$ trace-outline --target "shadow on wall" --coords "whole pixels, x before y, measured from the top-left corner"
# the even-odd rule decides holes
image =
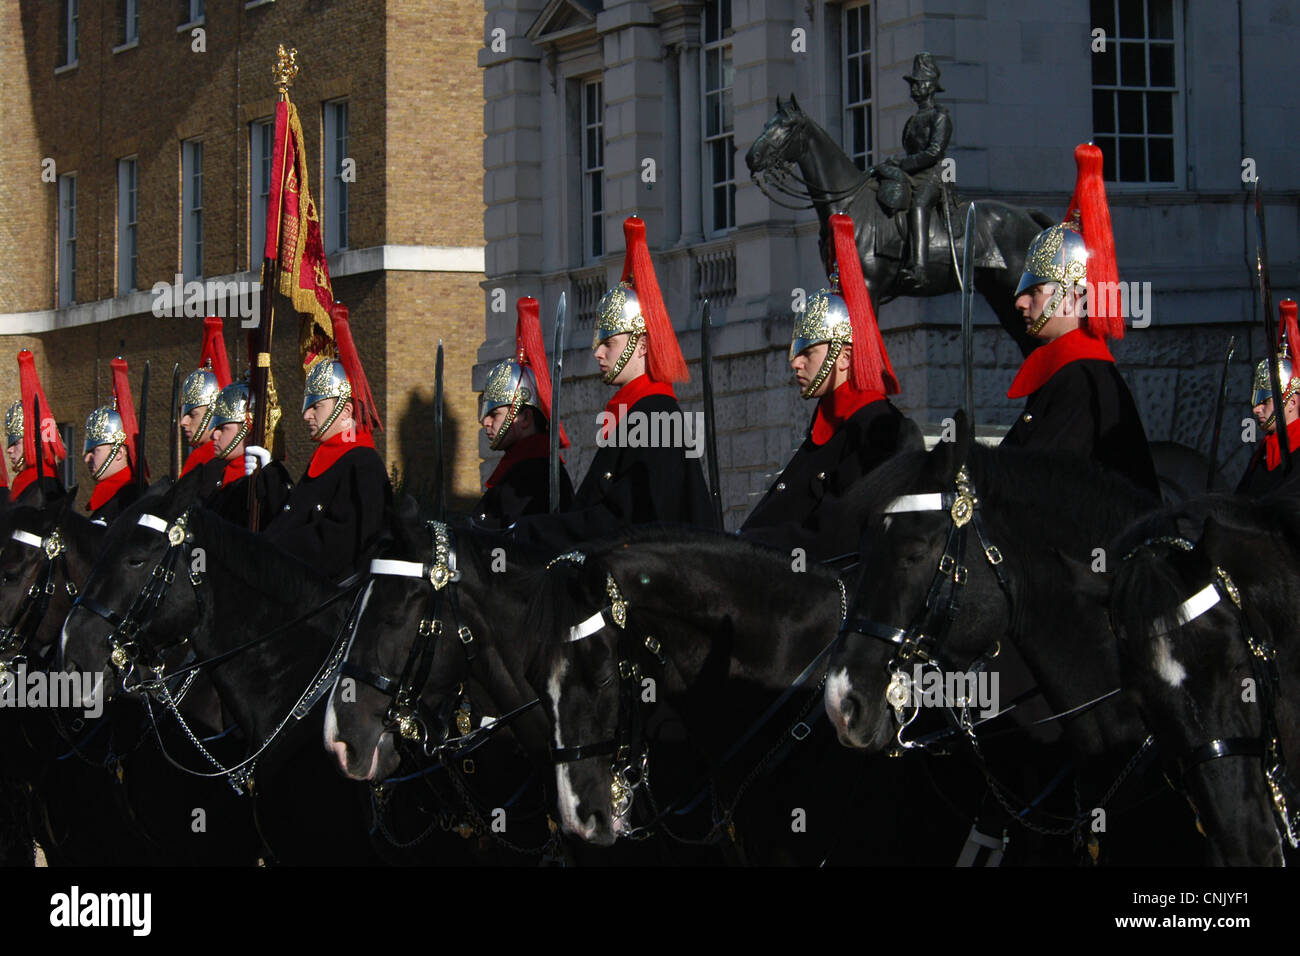
[[[417,389],[411,389],[407,396],[406,409],[397,426],[398,436],[403,454],[400,464],[394,466],[395,474],[391,476],[396,494],[411,494],[419,502],[421,518],[435,518],[436,493],[440,477],[435,456],[435,419],[433,398],[425,399]],[[454,493],[451,478],[457,471],[456,455],[460,425],[448,412],[444,404],[444,465],[449,495],[447,506],[449,520],[467,518],[479,498]]]

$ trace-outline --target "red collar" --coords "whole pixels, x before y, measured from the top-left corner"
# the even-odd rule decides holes
[[[539,432],[517,441],[508,448],[496,467],[485,483],[485,487],[489,489],[500,483],[511,469],[520,462],[537,458],[549,458],[550,436],[548,432]]]
[[[25,468],[22,472],[18,473],[14,478],[10,487],[10,499],[15,500],[36,480],[36,470],[33,468]]]
[[[1265,454],[1267,469],[1271,471],[1277,469],[1281,463],[1281,454],[1276,430],[1271,434],[1267,435],[1265,439]],[[1287,430],[1290,448],[1294,453],[1300,446],[1300,419],[1287,424]]]
[[[1024,361],[1007,394],[1009,398],[1019,398],[1027,396],[1038,390],[1066,365],[1079,360],[1092,359],[1114,363],[1114,359],[1104,340],[1091,335],[1080,329],[1075,329],[1035,349]]]
[[[331,467],[348,452],[356,448],[376,448],[368,430],[358,430],[352,431],[344,430],[319,444],[310,461],[307,473],[310,478],[317,478]]]
[[[215,445],[209,440],[191,451],[186,460],[181,472],[182,477],[195,468],[203,465],[212,460],[215,454]]]
[[[230,485],[245,477],[246,473],[243,453],[228,459],[223,470],[220,484],[222,487]]]
[[[96,511],[107,503],[122,488],[134,480],[133,470],[129,466],[97,482],[86,508],[90,512]]]
[[[850,382],[846,381],[831,392],[823,396],[818,402],[810,434],[813,443],[819,446],[826,444],[838,430],[840,426],[862,408],[874,402],[886,400],[885,392],[859,389]]]
[[[612,415],[613,419],[606,419],[602,438],[606,438],[611,434],[626,410],[631,408],[644,398],[657,395],[665,395],[677,400],[671,384],[655,381],[647,374],[642,374],[620,388],[606,405],[605,411]]]

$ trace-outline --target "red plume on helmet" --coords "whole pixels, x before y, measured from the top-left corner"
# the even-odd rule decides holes
[[[24,456],[30,467],[35,468],[37,463],[36,450],[37,441],[41,444],[44,466],[48,474],[53,474],[58,462],[66,458],[66,449],[58,432],[56,423],[36,370],[34,354],[24,348],[18,354],[21,396],[24,415]],[[39,398],[41,422],[36,422],[33,415],[35,398]]]
[[[559,429],[560,447],[569,447],[569,441],[561,423],[552,420],[552,389],[539,316],[539,301],[532,297],[522,297],[517,302],[517,328],[516,337],[518,362],[532,371],[539,390],[538,400],[550,427]]]
[[[204,338],[199,365],[200,369],[210,364],[220,387],[224,388],[233,381],[223,336],[223,323],[221,317],[209,316],[204,320]]]
[[[626,247],[622,281],[630,281],[637,296],[646,326],[647,352],[647,373],[652,380],[667,383],[689,381],[689,373],[663,300],[647,245],[644,220],[634,216],[626,219],[624,225]]]
[[[147,463],[137,461],[137,439],[139,431],[138,421],[131,393],[128,372],[128,363],[120,357],[111,360],[115,404],[118,412],[121,417],[126,438],[125,444],[128,463],[134,474],[139,474],[142,468],[146,482],[150,480]]]
[[[1075,188],[1066,217],[1066,223],[1078,215],[1079,227],[1088,251],[1087,276],[1089,312],[1081,323],[1085,331],[1101,339],[1122,339],[1124,332],[1124,319],[1111,308],[1119,304],[1117,262],[1110,215],[1104,184],[1102,151],[1092,144],[1080,144],[1074,149],[1077,171]]]
[[[897,394],[900,389],[886,350],[862,271],[851,218],[842,214],[835,214],[830,217],[836,265],[838,271],[840,290],[848,308],[852,329],[852,353],[850,373],[851,382],[858,389]]]
[[[1298,358],[1297,351],[1300,347],[1300,329],[1297,325],[1297,304],[1296,300],[1288,298],[1280,301],[1279,306],[1278,341],[1279,355],[1283,352],[1295,362]]]
[[[334,335],[338,357],[351,386],[354,406],[354,419],[359,429],[369,431],[377,426],[382,432],[383,426],[377,414],[375,402],[350,330],[348,308],[340,302],[335,302],[331,312]]]

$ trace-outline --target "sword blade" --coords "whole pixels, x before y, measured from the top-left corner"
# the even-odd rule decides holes
[[[180,381],[179,363],[175,363],[172,378],[171,413],[169,434],[169,474],[173,482],[178,479],[181,465],[181,435],[179,425],[179,403]]]
[[[35,450],[35,459],[34,466],[36,470],[38,488],[43,481],[44,455],[43,432],[43,424],[41,418],[40,394],[35,394],[33,398],[32,420],[35,424],[36,431]]]
[[[1218,468],[1218,453],[1223,413],[1226,405],[1227,387],[1229,369],[1236,347],[1236,336],[1232,335],[1230,339],[1224,360],[1216,403],[1209,459],[1209,465],[1206,483],[1206,492],[1212,491],[1214,478]]]
[[[555,318],[552,351],[551,385],[552,389],[551,404],[550,440],[548,458],[548,511],[552,514],[559,512],[561,487],[560,476],[560,417],[563,371],[564,334],[567,315],[567,292],[561,292]]]
[[[435,513],[439,521],[446,522],[447,501],[444,452],[444,347],[441,338],[438,343],[436,359],[434,421],[435,463]]]
[[[1269,368],[1269,381],[1274,404],[1275,431],[1279,438],[1279,452],[1284,473],[1289,473],[1291,466],[1291,453],[1288,440],[1282,440],[1286,433],[1285,413],[1280,398],[1283,394],[1278,369],[1278,346],[1268,265],[1266,225],[1261,180],[1257,179],[1255,185],[1256,224],[1257,230],[1257,274],[1263,312]]]
[[[961,320],[963,343],[964,406],[970,435],[973,441],[975,430],[975,410],[973,386],[973,327],[972,312],[974,288],[973,283],[973,267],[976,221],[976,203],[971,202],[967,213],[964,239],[961,292]]]
[[[719,465],[717,453],[714,396],[711,374],[712,351],[711,346],[711,302],[706,298],[703,304],[701,324],[701,370],[708,462],[710,496],[712,501],[715,523],[718,530],[725,530],[720,484]]]

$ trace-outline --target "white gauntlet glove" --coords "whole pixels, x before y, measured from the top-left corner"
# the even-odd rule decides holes
[[[244,459],[246,476],[251,476],[258,467],[266,467],[270,462],[271,456],[268,450],[259,446],[251,445],[245,447]]]

